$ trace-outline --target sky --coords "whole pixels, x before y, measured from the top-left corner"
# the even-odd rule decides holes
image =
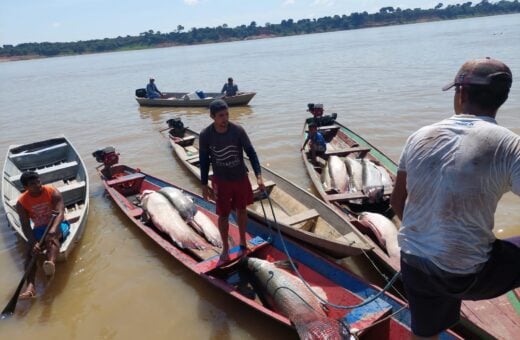
[[[226,23],[230,28],[244,24],[248,25],[254,20],[258,26],[263,26],[267,23],[278,24],[284,19],[300,20],[306,18],[316,18],[327,16],[340,15],[366,11],[370,13],[378,12],[380,8],[390,6],[403,9],[410,8],[432,8],[440,2],[446,6],[450,4],[465,3],[465,0],[290,0],[109,0],[0,0],[0,45],[33,42],[67,42],[92,39],[115,38],[119,36],[135,35],[150,30],[166,33],[176,30],[179,24],[187,31],[194,27],[216,27]]]

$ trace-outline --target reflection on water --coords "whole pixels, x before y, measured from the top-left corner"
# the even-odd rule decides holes
[[[467,59],[489,55],[505,61],[516,75],[520,74],[520,45],[514,43],[520,30],[520,15],[510,15],[260,40],[45,59],[0,64],[0,117],[3,129],[0,135],[0,146],[5,152],[8,146],[65,134],[76,147],[86,163],[91,181],[90,213],[84,236],[67,263],[58,265],[56,277],[51,281],[40,280],[41,298],[21,304],[15,317],[1,324],[0,339],[52,338],[67,339],[169,339],[181,334],[187,339],[298,338],[295,333],[230,298],[187,270],[138,231],[106,196],[95,170],[97,163],[91,156],[92,151],[111,145],[121,153],[121,162],[200,193],[200,184],[176,159],[166,137],[159,132],[170,118],[181,117],[185,125],[198,132],[211,123],[207,108],[140,107],[134,97],[134,90],[146,83],[149,75],[154,73],[162,88],[220,88],[223,80],[232,74],[242,90],[258,92],[249,107],[230,107],[230,118],[245,127],[262,163],[306,189],[313,190],[301,158],[302,129],[308,103],[323,103],[327,113],[338,112],[338,121],[350,127],[396,161],[408,136],[420,127],[451,115],[453,94],[440,91],[441,87],[452,79],[460,65]],[[0,275],[0,301],[7,302],[22,275],[23,247],[6,224],[5,216],[0,216],[0,268],[5,275]],[[519,198],[509,193],[501,200],[496,216],[497,236],[504,237],[520,233]],[[520,133],[520,86],[513,85],[509,99],[497,116],[499,124]],[[366,261],[349,259],[349,264],[368,277]],[[499,36],[488,32],[503,32]]]
[[[159,121],[167,117],[188,117],[193,116],[201,118],[201,116],[205,118],[205,114],[209,120],[209,109],[204,107],[186,107],[182,108],[176,107],[155,107],[139,106],[138,109],[140,113],[140,117],[143,119],[151,119],[153,123]],[[255,111],[249,106],[231,106],[229,109],[230,120],[236,121],[240,121],[242,117],[250,115]]]

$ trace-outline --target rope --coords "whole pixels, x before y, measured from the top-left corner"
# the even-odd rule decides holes
[[[266,192],[265,195],[268,200],[276,227],[285,253],[293,270],[297,275],[302,282],[311,293],[323,304],[338,309],[354,309],[368,304],[372,302],[378,298],[390,288],[400,275],[400,272],[397,272],[393,277],[381,291],[358,304],[354,305],[340,305],[332,303],[324,299],[314,292],[314,291],[304,279],[301,275],[293,261],[289,253],[277,222],[272,203],[268,194]],[[267,217],[264,209],[264,216],[267,221]]]

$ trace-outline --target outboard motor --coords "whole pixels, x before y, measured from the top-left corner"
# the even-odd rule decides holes
[[[176,117],[168,120],[165,122],[167,123],[170,130],[169,132],[170,136],[183,138],[185,133],[185,130],[184,125],[181,119],[181,118]]]
[[[330,115],[323,115],[324,111],[323,106],[323,104],[319,104],[309,103],[308,106],[308,110],[313,116],[312,118],[308,118],[306,121],[307,124],[310,124],[311,122],[315,123],[318,127],[323,126],[333,125],[334,124],[337,117],[337,113],[333,113]]]
[[[98,150],[92,153],[98,163],[102,163],[104,167],[101,171],[103,175],[109,179],[113,177],[113,170],[112,166],[117,164],[119,161],[119,153],[116,152],[114,147],[105,147],[104,149]]]
[[[136,89],[135,92],[135,96],[139,98],[147,98],[147,93],[146,89],[142,88],[138,89]]]

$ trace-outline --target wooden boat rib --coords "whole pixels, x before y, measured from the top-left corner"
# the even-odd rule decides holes
[[[262,166],[262,175],[271,201],[275,211],[276,221],[284,233],[299,240],[303,241],[332,256],[339,258],[360,254],[371,249],[365,236],[326,204],[305,190],[271,170]],[[200,179],[200,174],[198,150],[198,133],[186,128],[183,138],[175,137],[169,134],[171,144],[177,156],[193,175]],[[263,205],[267,215],[267,220],[274,226],[274,218],[270,209],[268,201],[258,190],[254,173],[249,173],[255,196],[255,202],[248,207],[248,214],[258,220],[264,220]]]
[[[153,99],[136,97],[137,102],[142,106],[154,106],[177,107],[208,107],[211,102],[216,99],[223,99],[230,106],[234,106],[247,105],[256,94],[256,92],[241,92],[234,96],[228,97],[220,93],[205,93],[206,98],[202,99],[188,99],[188,93],[184,92],[163,92],[164,98],[159,98]]]
[[[485,337],[494,337],[500,339],[513,339],[520,333],[520,303],[512,292],[494,299],[478,301],[463,301],[461,314],[463,326]],[[332,124],[318,127],[331,147],[323,157],[333,154],[350,157],[359,156],[365,157],[385,168],[394,183],[397,172],[397,164],[390,158],[355,132],[336,121]],[[385,189],[383,201],[378,204],[361,204],[357,201],[353,204],[351,200],[362,199],[366,203],[366,198],[365,194],[355,195],[348,199],[332,199],[339,196],[346,197],[350,194],[330,194],[325,191],[320,179],[319,169],[310,162],[308,146],[301,154],[311,179],[322,199],[342,213],[344,218],[348,220],[356,227],[363,231],[368,232],[356,219],[356,212],[365,211],[374,211],[385,215],[391,218],[394,214],[389,205],[390,190]],[[400,270],[400,262],[390,258],[383,247],[371,237],[369,241],[373,248],[372,254],[374,254],[379,263],[383,264],[386,270],[392,273]],[[303,135],[305,139],[309,120],[304,124]],[[347,152],[352,148],[355,152]]]
[[[271,305],[265,304],[258,287],[250,282],[245,282],[250,290],[249,294],[244,294],[242,281],[232,280],[245,270],[238,262],[225,268],[220,268],[218,262],[219,250],[206,242],[206,250],[199,251],[179,248],[173,244],[167,235],[160,231],[150,222],[146,222],[142,219],[143,209],[137,204],[139,195],[145,190],[158,190],[166,186],[182,188],[125,165],[114,165],[99,172],[105,188],[112,199],[134,225],[168,253],[197,275],[241,302],[253,308],[276,321],[294,328],[292,321]],[[380,289],[367,283],[344,268],[320,256],[298,243],[280,238],[278,233],[271,233],[267,227],[249,218],[247,226],[248,256],[274,262],[288,259],[283,249],[284,245],[291,257],[298,267],[303,279],[316,287],[322,288],[327,296],[328,302],[341,305],[355,305],[378,293]],[[366,306],[350,310],[330,308],[326,316],[336,320],[342,320],[352,331],[355,327],[360,330],[357,335],[361,339],[401,339],[410,337],[410,315],[405,303],[386,292]],[[198,211],[207,215],[216,224],[215,204],[204,200],[200,196],[184,190],[197,206]],[[230,235],[232,245],[239,243],[238,227],[234,223],[235,216],[231,216]],[[461,339],[451,331],[441,333],[441,339]],[[233,247],[230,252],[231,259],[235,259],[237,247]],[[270,239],[270,244],[264,241]]]
[[[17,200],[24,189],[20,181],[21,172],[32,170],[40,174],[42,184],[50,184],[60,191],[63,197],[65,205],[65,219],[70,222],[70,233],[61,246],[57,261],[64,261],[82,236],[87,218],[89,203],[89,179],[83,162],[76,150],[66,137],[58,137],[46,140],[18,146],[9,147],[4,167],[2,186],[3,202],[9,224],[21,238],[27,241],[22,229],[16,209]]]

